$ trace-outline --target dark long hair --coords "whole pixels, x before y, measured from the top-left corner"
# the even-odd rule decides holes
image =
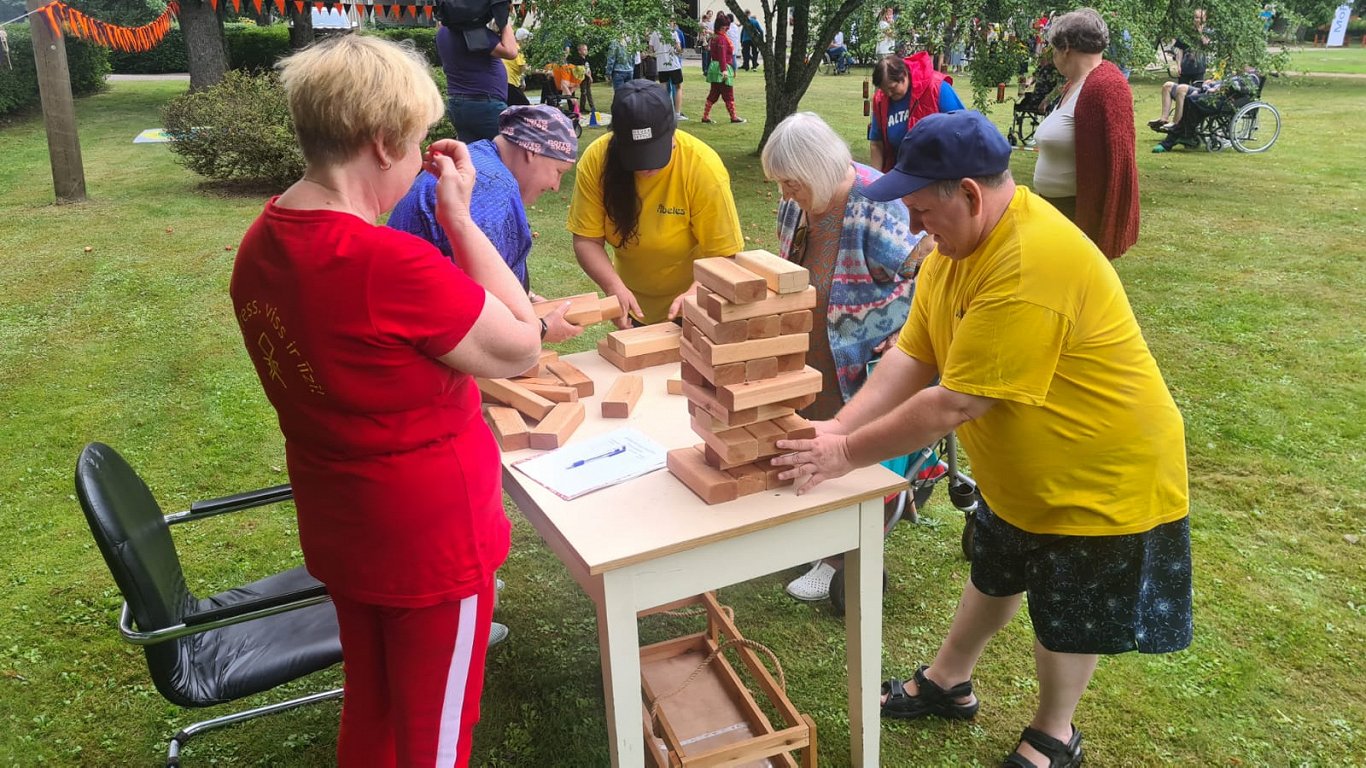
[[[620,241],[611,243],[616,248],[626,247],[640,239],[638,230],[640,210],[640,201],[637,195],[635,174],[622,164],[616,145],[617,136],[614,132],[609,139],[603,168],[602,181],[603,204],[607,217]]]

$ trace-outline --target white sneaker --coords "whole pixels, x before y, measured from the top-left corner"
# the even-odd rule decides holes
[[[676,121],[685,121],[690,120],[685,114],[681,113],[676,113]]]
[[[488,645],[491,648],[505,641],[510,634],[509,628],[504,624],[493,622],[491,626]]]
[[[822,561],[816,564],[804,575],[794,580],[786,586],[786,592],[796,599],[803,601],[819,601],[828,598],[831,584],[836,568]]]

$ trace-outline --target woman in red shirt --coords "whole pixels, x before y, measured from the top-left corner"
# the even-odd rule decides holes
[[[494,591],[494,570],[507,558],[510,525],[502,510],[498,448],[480,416],[480,397],[471,375],[511,376],[535,363],[541,327],[519,282],[468,215],[475,171],[464,144],[441,140],[422,155],[425,132],[442,114],[443,102],[420,55],[376,38],[342,35],[285,58],[280,71],[306,165],[304,177],[271,201],[243,238],[229,289],[244,341],[284,435],[305,564],[334,597],[345,660],[345,694],[338,745],[339,766],[465,766],[478,713]],[[418,237],[374,224],[397,203],[423,168],[438,177],[438,217],[453,244],[454,263]]]
[[[744,119],[738,116],[735,109],[733,84],[735,73],[733,44],[726,33],[733,19],[723,12],[718,14],[713,27],[713,35],[709,48],[710,62],[705,79],[711,84],[709,93],[706,100],[702,119],[702,123],[713,123],[709,113],[718,98],[723,100],[732,123],[745,123]]]

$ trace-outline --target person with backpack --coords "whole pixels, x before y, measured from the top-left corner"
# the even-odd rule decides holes
[[[520,50],[513,25],[508,23],[507,2],[490,3],[486,0],[442,0],[439,9],[441,23],[436,36],[437,51],[446,77],[448,100],[447,113],[461,141],[468,143],[492,138],[498,134],[498,117],[508,106],[508,77],[504,61],[516,59]]]

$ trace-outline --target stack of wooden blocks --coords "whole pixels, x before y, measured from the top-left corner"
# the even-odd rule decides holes
[[[529,448],[543,450],[561,447],[584,420],[586,411],[579,398],[591,396],[595,390],[592,380],[575,366],[558,359],[557,352],[544,350],[537,365],[522,375],[511,379],[475,379],[486,403],[485,417],[502,450],[507,452]]]
[[[821,373],[805,364],[817,298],[806,269],[763,251],[748,251],[729,258],[702,259],[694,263],[695,278],[700,284],[696,297],[685,299],[680,347],[682,380],[693,429],[703,440],[703,444],[668,452],[668,469],[709,505],[789,484],[777,478],[780,469],[769,462],[779,451],[776,440],[814,437],[814,428],[794,412],[812,403],[823,385]]]

